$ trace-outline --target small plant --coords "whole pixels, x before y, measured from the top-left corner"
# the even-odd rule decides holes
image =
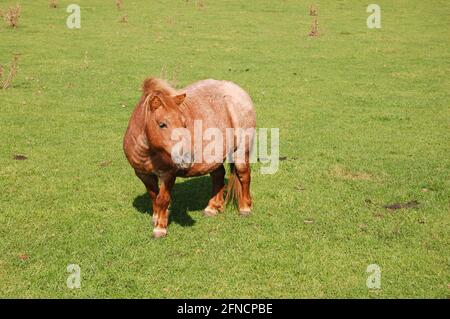
[[[310,8],[310,16],[314,16],[313,21],[311,25],[311,29],[308,36],[315,37],[319,36],[318,27],[318,8],[313,5],[311,5]]]
[[[166,20],[165,18],[167,24],[170,25],[174,25],[174,21],[172,17],[168,16],[167,18],[166,16]]]
[[[52,8],[57,8],[58,4],[58,1],[56,0],[50,0],[49,3],[49,7]]]
[[[5,14],[3,14],[5,20],[8,25],[14,28],[18,27],[21,10],[21,8],[20,4],[18,4],[14,7],[9,7]]]
[[[82,69],[86,70],[89,69],[89,64],[88,51],[85,51],[85,54],[83,62]]]
[[[161,69],[160,76],[161,79],[167,79],[167,69],[165,65],[163,65]]]
[[[127,23],[128,21],[128,15],[123,15],[125,16],[122,16],[120,20],[118,21],[122,23]]]
[[[9,68],[9,72],[7,77],[3,80],[3,74],[4,70],[3,66],[0,65],[0,88],[5,89],[7,89],[11,84],[17,73],[18,67],[18,65],[19,55],[15,54]]]
[[[177,74],[176,70],[173,70],[171,79],[169,79],[169,73],[168,69],[164,64],[163,66],[160,73],[160,78],[166,80],[171,86],[176,87],[178,86],[178,83],[176,75]]]
[[[178,83],[176,75],[176,71],[175,70],[173,71],[172,80],[170,82],[173,87],[178,87]]]
[[[318,36],[319,35],[318,28],[318,20],[316,15],[311,26],[311,30],[310,31],[309,36],[314,37]]]
[[[123,6],[123,0],[116,0],[116,6],[118,10],[121,10]]]
[[[205,1],[203,0],[197,0],[196,2],[196,6],[198,9],[202,9],[206,7]]]

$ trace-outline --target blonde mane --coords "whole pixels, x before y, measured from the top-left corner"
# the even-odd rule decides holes
[[[158,78],[147,78],[143,83],[142,87],[144,102],[144,104],[147,104],[147,101],[157,94],[163,97],[172,97],[180,94],[183,90],[180,91],[173,88],[166,80]],[[182,104],[177,106],[177,110],[178,110],[184,113],[188,110],[192,103],[191,99],[188,97],[186,97]]]
[[[177,91],[164,80],[163,79],[155,78],[148,78],[143,82],[142,89],[144,95],[152,95],[158,93],[162,94],[166,96],[172,96],[177,94]]]

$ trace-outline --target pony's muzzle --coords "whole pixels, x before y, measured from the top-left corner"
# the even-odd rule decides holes
[[[193,163],[192,162],[192,157],[190,152],[186,152],[184,147],[180,144],[176,144],[172,149],[171,156],[172,160],[177,167],[183,169],[187,169],[191,167]]]

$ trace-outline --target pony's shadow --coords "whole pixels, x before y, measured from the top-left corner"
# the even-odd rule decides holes
[[[207,206],[211,192],[211,179],[208,175],[199,177],[184,179],[183,182],[175,184],[171,197],[172,198],[170,208],[169,223],[174,222],[184,227],[195,225],[195,220],[187,212],[192,211],[202,210]],[[152,207],[149,195],[145,191],[145,193],[136,197],[133,202],[133,206],[141,213],[152,214]]]

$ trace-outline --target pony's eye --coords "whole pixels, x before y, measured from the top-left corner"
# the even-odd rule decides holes
[[[161,122],[162,123],[160,123],[157,125],[161,128],[165,128],[168,126],[166,124]]]

